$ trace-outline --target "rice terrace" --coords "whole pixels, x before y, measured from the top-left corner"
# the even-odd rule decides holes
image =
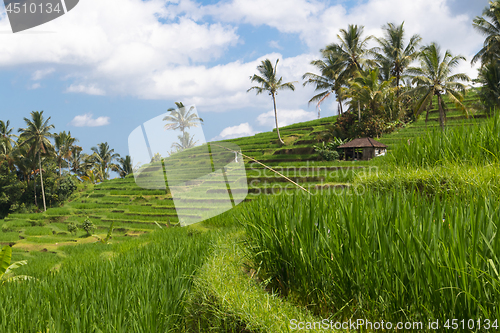
[[[319,50],[319,58],[308,62],[313,71],[297,73],[295,79],[281,73],[282,62],[278,57],[261,59],[246,82],[245,98],[267,100],[274,129],[231,138],[221,137],[203,143],[198,135],[209,119],[199,116],[194,107],[177,101],[157,123],[163,135],[172,135],[174,142],[161,144],[167,153],[156,151],[151,137],[133,145],[149,159],[141,164],[133,153],[121,155],[105,140],[86,150],[72,131],[56,127],[49,109],[0,115],[0,332],[293,332],[297,331],[326,332],[497,332],[500,326],[500,88],[500,0],[494,0],[469,24],[482,35],[482,47],[471,60],[424,38],[406,33],[408,23],[385,23],[381,37],[370,36],[362,25],[350,24],[336,32],[336,38]],[[294,93],[302,86],[315,90],[307,101],[319,111],[330,102],[336,114],[280,126],[282,95]],[[461,71],[467,65],[477,67],[477,78],[472,79]],[[147,137],[147,124],[136,132]]]

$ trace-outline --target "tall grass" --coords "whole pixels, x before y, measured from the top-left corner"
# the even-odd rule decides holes
[[[500,156],[500,114],[497,114],[485,121],[478,122],[474,120],[472,125],[455,126],[450,128],[446,128],[444,132],[437,129],[428,130],[422,135],[418,137],[414,137],[408,142],[403,142],[395,147],[386,160],[395,165],[401,166],[422,167],[433,166],[446,163],[483,165],[493,163],[498,164]]]
[[[248,236],[248,250],[263,279],[269,281],[271,287],[326,318],[332,314],[336,319],[365,318],[400,321],[451,318],[498,318],[500,314],[500,279],[497,273],[500,269],[500,240],[497,234],[500,217],[499,200],[495,197],[474,194],[457,198],[424,197],[415,192],[394,192],[384,194],[366,193],[362,196],[352,194],[338,195],[307,196],[299,192],[293,196],[262,197],[249,203],[241,218]]]
[[[137,240],[114,245],[94,244],[67,248],[68,257],[59,270],[36,275],[37,280],[18,283],[10,283],[0,287],[0,298],[2,302],[0,309],[0,332],[178,332],[185,310],[184,301],[191,288],[193,274],[203,262],[209,250],[211,234],[194,234],[188,230],[179,228],[157,232]]]

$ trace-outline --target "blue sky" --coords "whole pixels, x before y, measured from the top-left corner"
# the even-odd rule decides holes
[[[361,1],[253,0],[202,1],[126,0],[81,0],[74,9],[56,20],[21,33],[12,34],[4,7],[0,4],[0,119],[9,120],[16,129],[24,126],[23,118],[34,110],[44,110],[44,115],[49,116],[57,131],[71,131],[86,151],[101,142],[106,142],[123,156],[128,154],[127,140],[129,135],[137,126],[163,113],[179,101],[187,105],[194,104],[204,121],[203,129],[207,140],[249,135],[273,129],[272,99],[266,94],[245,93],[252,85],[249,79],[262,59],[280,60],[278,70],[286,81],[298,81],[295,92],[281,92],[277,98],[280,125],[317,118],[317,110],[306,102],[314,95],[312,87],[302,87],[301,76],[306,72],[316,70],[308,64],[319,57],[319,49],[335,41],[339,29],[351,24],[365,25],[365,34],[382,35],[381,27],[388,22],[400,23],[404,21],[408,35],[419,33],[426,44],[434,41],[455,54],[462,54],[469,60],[458,69],[474,78],[476,69],[471,67],[469,61],[481,46],[483,38],[472,29],[472,21],[489,3],[485,0],[367,0]],[[337,111],[333,98],[321,107],[321,116],[331,116]]]

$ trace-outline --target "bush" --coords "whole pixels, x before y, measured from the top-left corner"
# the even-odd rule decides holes
[[[95,230],[95,225],[91,222],[89,218],[87,217],[83,223],[82,225],[82,229],[86,231],[88,236],[89,235],[93,230]]]
[[[77,223],[72,222],[68,224],[68,230],[71,234],[75,235],[77,233],[78,229],[77,225],[75,224]]]

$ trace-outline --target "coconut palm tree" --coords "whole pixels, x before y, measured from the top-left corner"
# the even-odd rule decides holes
[[[484,9],[482,16],[477,16],[473,21],[473,27],[480,33],[486,37],[481,49],[473,58],[471,63],[474,64],[481,59],[482,65],[490,63],[500,58],[500,0],[489,1],[489,6]]]
[[[164,127],[165,129],[170,130],[175,130],[180,129],[184,136],[185,128],[196,127],[203,122],[203,119],[199,117],[194,113],[192,113],[194,106],[192,106],[188,109],[184,106],[182,102],[175,102],[177,108],[170,108],[166,111],[170,112],[170,115],[164,117],[163,120],[169,122]]]
[[[339,114],[343,114],[343,108],[342,104],[343,98],[343,83],[338,79],[342,69],[342,63],[337,61],[329,52],[324,54],[325,59],[313,60],[310,64],[317,67],[321,74],[316,74],[309,72],[304,74],[302,78],[306,80],[303,84],[304,86],[309,85],[315,85],[315,91],[322,91],[309,100],[309,104],[315,102],[317,103],[317,107],[320,108],[321,103],[327,98],[334,94],[337,98]]]
[[[358,76],[349,82],[349,93],[351,108],[355,109],[359,107],[373,115],[380,115],[384,113],[386,105],[386,98],[391,91],[391,85],[393,77],[386,81],[379,80],[379,68],[363,71],[358,74]]]
[[[48,155],[53,153],[53,147],[49,139],[55,136],[49,132],[55,126],[49,123],[51,116],[44,120],[43,115],[43,111],[32,111],[31,114],[32,119],[24,118],[24,120],[28,127],[18,129],[21,133],[20,138],[24,141],[19,145],[27,145],[29,148],[28,152],[32,152],[38,159],[40,176],[44,211],[46,211],[45,195],[43,181],[43,176],[41,160],[41,155]],[[36,197],[36,190],[35,195]]]
[[[1,120],[0,121],[0,141],[5,142],[6,146],[11,147],[14,143],[15,145],[15,141],[13,138],[17,137],[16,135],[12,134],[13,129],[11,127],[9,130],[10,121],[8,120],[5,122]]]
[[[269,59],[264,59],[261,63],[257,68],[260,74],[260,75],[255,74],[250,77],[251,82],[256,82],[261,86],[253,86],[246,91],[256,90],[257,95],[262,93],[266,91],[272,96],[274,108],[275,120],[278,137],[279,141],[284,144],[279,132],[278,120],[276,104],[276,96],[279,90],[284,90],[288,89],[294,91],[295,89],[293,82],[282,83],[282,77],[277,78],[277,65],[280,59],[277,59],[274,67]]]
[[[115,167],[115,164],[113,164],[113,160],[114,161],[121,156],[115,152],[114,154],[114,149],[110,149],[110,148],[107,142],[103,143],[99,143],[97,147],[92,147],[91,149],[93,152],[92,156],[95,162],[98,166],[98,168],[101,173],[104,180],[109,178],[109,169]]]
[[[466,60],[462,55],[453,56],[449,50],[445,51],[444,57],[441,53],[440,47],[434,43],[422,49],[420,56],[421,67],[417,68],[409,68],[408,71],[413,77],[412,82],[418,86],[410,90],[411,93],[421,96],[414,107],[414,112],[417,117],[431,102],[433,96],[437,96],[440,122],[441,127],[444,131],[446,112],[446,108],[442,96],[445,95],[460,109],[467,115],[467,111],[463,103],[466,87],[463,83],[457,81],[469,82],[470,78],[465,73],[452,74],[452,70],[459,65],[460,60]]]
[[[372,51],[367,48],[369,42],[374,36],[369,36],[363,39],[364,26],[348,25],[347,31],[346,29],[340,29],[340,34],[336,35],[340,43],[334,43],[327,45],[325,49],[320,50],[324,58],[326,54],[330,54],[335,60],[341,68],[338,79],[344,84],[346,84],[348,80],[354,76],[356,72],[365,68],[366,67],[373,67],[377,64],[368,58],[368,56]]]
[[[59,174],[61,178],[62,172],[63,162],[67,163],[68,159],[71,157],[73,144],[78,140],[72,137],[70,132],[67,133],[64,131],[55,135],[56,158],[59,168]]]
[[[179,151],[180,151],[194,147],[198,141],[194,141],[194,136],[190,136],[188,132],[183,132],[183,135],[178,135],[179,142],[174,142],[171,146],[172,148],[176,148],[178,152]]]
[[[498,60],[484,65],[479,69],[477,78],[473,81],[482,85],[478,94],[482,103],[486,108],[487,112],[491,112],[495,108],[500,108],[500,61]]]
[[[126,155],[125,158],[121,158],[118,160],[119,164],[115,167],[114,171],[118,172],[121,178],[126,178],[124,177],[128,175],[133,173],[133,169],[131,157],[128,155]]]
[[[419,52],[418,45],[422,39],[418,34],[413,35],[405,46],[404,31],[404,21],[401,25],[397,26],[392,23],[388,23],[387,26],[382,26],[385,36],[382,38],[375,38],[379,45],[379,47],[374,48],[372,51],[375,57],[375,58],[383,72],[381,77],[385,80],[395,77],[394,83],[397,88],[397,95],[399,96],[400,81],[405,71],[409,66],[418,56]]]

